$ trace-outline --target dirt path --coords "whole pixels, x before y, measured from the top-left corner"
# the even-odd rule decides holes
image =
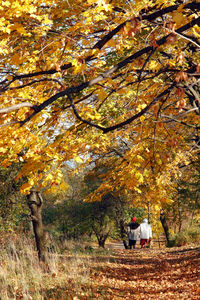
[[[90,277],[92,294],[84,299],[163,299],[200,299],[200,248],[178,248],[157,250],[147,249],[125,250],[119,249],[122,245],[115,245],[112,256],[97,259],[93,265]]]

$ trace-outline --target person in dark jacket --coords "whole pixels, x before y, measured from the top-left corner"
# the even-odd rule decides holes
[[[132,246],[134,250],[135,248],[136,242],[140,240],[140,223],[139,225],[136,221],[136,218],[134,217],[133,216],[131,221],[127,226],[127,234],[129,242],[129,248],[132,249]]]

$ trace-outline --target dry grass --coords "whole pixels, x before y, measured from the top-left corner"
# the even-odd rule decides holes
[[[90,271],[89,264],[87,263],[87,259],[79,257],[75,255],[59,255],[56,253],[49,253],[48,260],[48,267],[38,262],[37,254],[34,248],[34,240],[26,237],[20,238],[13,235],[5,238],[1,244],[0,267],[0,300],[21,299],[25,299],[29,300],[32,299],[38,300],[47,299],[62,299],[61,294],[70,295],[70,293],[74,294],[74,290],[78,293],[82,293],[81,286],[88,282]]]

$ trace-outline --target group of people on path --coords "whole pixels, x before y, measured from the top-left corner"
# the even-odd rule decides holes
[[[137,223],[135,217],[132,217],[131,221],[127,226],[127,235],[129,243],[129,249],[135,249],[136,242],[139,241],[140,241],[141,248],[149,248],[152,237],[152,231],[151,226],[152,225],[148,224],[148,220],[145,218],[141,224]]]

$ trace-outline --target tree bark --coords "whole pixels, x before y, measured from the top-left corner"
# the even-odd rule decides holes
[[[29,195],[27,195],[27,203],[29,207],[31,212],[31,216],[35,238],[36,246],[38,254],[38,257],[40,261],[45,262],[47,261],[47,252],[46,237],[43,226],[42,217],[42,210],[43,200],[41,194],[37,191],[32,189]]]
[[[105,242],[107,237],[103,236],[100,236],[98,239],[99,248],[100,247],[105,248]]]
[[[150,206],[150,202],[149,200],[147,204],[148,212],[148,222],[150,225],[151,221],[151,211]]]
[[[165,215],[163,211],[161,211],[160,214],[160,220],[164,230],[167,241],[168,246],[169,244],[169,229],[167,224]]]
[[[125,228],[124,221],[122,220],[120,220],[120,233],[124,247],[126,248],[124,249],[128,249],[127,240],[126,241],[127,237],[127,236]]]

